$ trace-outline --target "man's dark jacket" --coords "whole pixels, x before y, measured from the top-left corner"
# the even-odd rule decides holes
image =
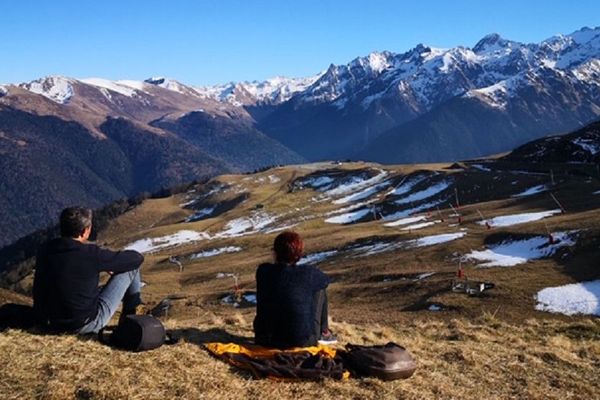
[[[39,249],[36,262],[33,290],[35,312],[41,323],[48,324],[53,330],[64,331],[73,331],[83,326],[97,315],[99,292],[99,272],[104,271],[118,273],[130,271],[139,268],[144,259],[141,254],[133,250],[121,251],[113,251],[101,248],[94,244],[80,242],[71,238],[62,237],[50,241]]]
[[[256,274],[257,290],[257,313],[254,321],[255,341],[262,345],[282,348],[311,346],[316,344],[318,339],[315,332],[315,309],[314,298],[316,293],[326,288],[329,283],[329,277],[315,267],[308,265],[263,264],[258,267]]]

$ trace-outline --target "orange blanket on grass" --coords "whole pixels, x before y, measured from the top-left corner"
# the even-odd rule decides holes
[[[349,372],[344,369],[342,361],[334,348],[323,345],[301,348],[294,348],[282,350],[254,345],[242,345],[231,343],[217,343],[205,343],[205,348],[213,355],[239,368],[252,372],[255,377],[288,380],[320,380],[325,378],[344,379],[349,378]]]

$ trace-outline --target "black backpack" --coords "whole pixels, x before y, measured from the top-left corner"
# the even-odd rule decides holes
[[[346,345],[346,351],[343,355],[345,366],[360,376],[373,376],[387,381],[392,380],[409,378],[413,374],[417,367],[416,363],[408,351],[403,347],[390,341],[385,345],[366,346],[354,345],[350,344]]]
[[[119,324],[115,327],[110,335],[106,339],[105,329],[101,330],[99,334],[99,338],[101,342],[120,349],[137,352],[155,349],[165,344],[172,344],[176,342],[167,334],[162,322],[150,315],[127,315],[119,321]]]
[[[34,310],[31,306],[9,303],[0,306],[0,332],[6,329],[29,329],[36,326],[37,322]]]

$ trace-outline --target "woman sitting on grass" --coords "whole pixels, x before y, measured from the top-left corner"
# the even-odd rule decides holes
[[[313,346],[318,342],[322,344],[333,344],[337,340],[328,328],[328,314],[326,289],[330,281],[328,276],[312,265],[296,265],[303,253],[303,242],[300,236],[294,232],[283,232],[275,238],[274,245],[275,264],[266,263],[259,266],[256,273],[257,289],[257,314],[254,322],[255,342],[260,345],[279,348],[302,347]]]

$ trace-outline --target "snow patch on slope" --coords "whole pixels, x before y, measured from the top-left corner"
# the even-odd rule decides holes
[[[396,212],[392,214],[386,215],[382,218],[386,221],[389,221],[407,217],[416,213],[432,209],[440,204],[444,202],[444,200],[439,200],[421,204],[418,206],[409,209]]]
[[[422,247],[434,245],[448,242],[456,240],[462,238],[467,234],[464,232],[458,232],[456,233],[452,233],[433,235],[424,237],[410,241],[412,247]]]
[[[119,80],[115,82],[115,83],[121,86],[125,86],[138,91],[147,93],[147,83],[141,81],[131,80]]]
[[[383,225],[385,226],[392,227],[411,224],[416,223],[422,221],[423,221],[427,218],[424,216],[416,216],[418,217],[413,217],[403,218],[392,222],[384,223]]]
[[[463,232],[459,232],[455,233],[450,233],[433,235],[411,240],[392,242],[377,242],[356,247],[351,249],[353,251],[360,254],[356,257],[361,257],[368,256],[399,249],[406,249],[424,247],[445,243],[459,239],[467,234]]]
[[[531,222],[543,219],[561,213],[561,209],[554,209],[554,210],[532,213],[527,213],[508,215],[496,217],[489,220],[487,222],[493,227],[502,227],[514,225]],[[485,225],[487,221],[483,221],[479,221],[478,224]]]
[[[169,247],[186,244],[206,239],[209,239],[209,235],[204,232],[199,232],[188,230],[182,230],[173,234],[152,238],[146,238],[138,240],[128,245],[123,249],[128,250],[134,250],[143,253],[150,253]]]
[[[573,236],[573,232],[557,232],[552,234],[553,239],[553,243],[549,243],[549,238],[544,236],[538,236],[523,240],[509,241],[505,241],[499,244],[491,246],[486,250],[480,251],[473,251],[465,256],[468,259],[476,260],[485,262],[477,265],[480,267],[507,267],[525,263],[530,260],[543,258],[552,256],[559,248],[575,245],[575,241]]]
[[[435,225],[437,223],[442,222],[439,220],[435,221],[432,221],[424,222],[416,224],[409,225],[407,226],[402,228],[401,230],[405,231],[409,231],[421,229],[431,226]]]
[[[336,250],[329,250],[331,251],[326,251],[315,253],[310,254],[303,257],[298,261],[297,265],[317,264],[338,253],[338,251]]]
[[[411,203],[424,200],[434,196],[446,190],[450,187],[450,183],[445,181],[433,185],[423,190],[413,193],[410,195],[393,202],[396,204],[404,204]]]
[[[351,176],[350,179],[328,190],[324,193],[326,196],[333,197],[355,192],[377,183],[384,179],[388,174],[388,172],[383,170],[379,170],[379,174],[371,178],[367,178],[360,176]]]
[[[217,256],[222,254],[238,252],[242,250],[242,247],[233,246],[224,247],[208,250],[202,251],[191,255],[189,259],[199,259]]]
[[[192,215],[188,216],[185,220],[185,222],[194,222],[212,214],[215,210],[217,206],[211,206],[213,207],[208,207],[198,210]],[[192,203],[198,200],[196,200],[195,200],[190,203],[194,204]],[[185,203],[184,202],[184,206],[189,204]]]
[[[356,211],[343,214],[325,219],[325,222],[335,224],[349,224],[355,222],[359,220],[371,212],[371,209],[361,209]]]
[[[384,182],[370,187],[365,188],[365,189],[342,198],[333,201],[334,204],[343,204],[356,201],[365,199],[379,192],[391,184],[388,182]]]
[[[399,184],[386,194],[389,195],[395,195],[399,196],[411,191],[413,187],[427,178],[428,177],[424,175],[420,175],[409,179],[405,179]]]
[[[276,217],[263,212],[256,212],[248,217],[241,217],[228,222],[225,227],[225,230],[214,236],[217,238],[236,237],[259,232],[263,230],[278,219]]]
[[[521,76],[517,75],[516,76],[497,82],[489,86],[471,90],[465,93],[464,97],[474,97],[484,102],[489,106],[500,109],[506,109],[509,99],[515,96],[517,89],[523,80]]]
[[[106,79],[98,78],[86,78],[79,81],[98,88],[102,88],[128,97],[134,97],[136,94],[136,90],[129,87]],[[110,99],[111,97],[110,93],[107,94],[105,91],[102,91],[104,95]]]
[[[600,316],[600,280],[596,280],[542,289],[536,294],[535,298],[537,302],[535,309],[540,311],[544,311],[569,315],[574,315],[579,314]]]
[[[537,185],[539,186],[532,187],[520,193],[514,195],[511,197],[523,197],[528,196],[547,191],[547,186],[545,185]]]
[[[600,143],[596,140],[591,139],[587,138],[577,138],[572,141],[574,144],[579,146],[585,150],[593,155],[597,154],[600,150]]]

